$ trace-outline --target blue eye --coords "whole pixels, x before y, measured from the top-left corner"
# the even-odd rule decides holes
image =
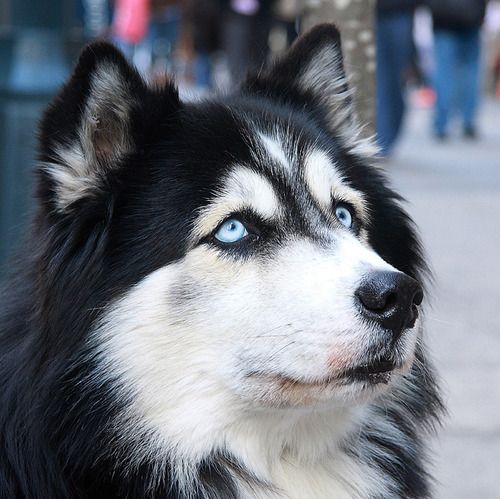
[[[239,241],[245,238],[248,234],[247,230],[243,223],[233,217],[223,222],[215,234],[215,238],[219,241],[225,243],[234,243]]]
[[[340,222],[343,225],[348,228],[351,228],[353,225],[353,217],[351,212],[345,205],[341,204],[339,204],[336,208],[335,213],[337,218]]]

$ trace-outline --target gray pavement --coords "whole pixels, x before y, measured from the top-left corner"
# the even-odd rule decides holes
[[[418,224],[435,278],[426,315],[427,339],[440,374],[449,415],[435,445],[435,474],[439,482],[436,488],[436,499],[500,499],[500,102],[484,102],[480,123],[481,138],[476,142],[465,142],[457,129],[455,136],[445,143],[436,143],[429,133],[430,111],[413,109],[409,114],[403,136],[393,158],[385,165],[395,186],[409,201],[407,208]]]

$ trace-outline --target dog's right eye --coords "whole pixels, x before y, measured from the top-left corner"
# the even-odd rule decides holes
[[[213,236],[219,241],[223,243],[228,244],[234,243],[242,240],[248,236],[248,231],[245,226],[242,222],[235,218],[229,218],[221,224]]]

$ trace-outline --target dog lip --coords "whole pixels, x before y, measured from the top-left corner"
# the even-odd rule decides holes
[[[244,377],[249,378],[259,378],[263,380],[276,381],[284,383],[288,383],[292,385],[299,386],[306,386],[313,387],[324,386],[336,381],[338,381],[341,377],[333,376],[322,378],[303,379],[297,378],[292,377],[281,373],[277,373],[251,372]]]
[[[323,386],[346,379],[366,380],[376,382],[387,382],[390,375],[397,367],[393,361],[388,359],[381,359],[372,363],[362,364],[356,367],[348,369],[336,375],[322,378],[304,379],[296,378],[280,373],[251,372],[246,375],[247,378],[259,378],[263,380],[275,381],[292,384],[296,386],[314,387]]]
[[[393,371],[396,367],[394,361],[387,359],[381,359],[372,363],[362,364],[352,369],[347,370],[345,374],[349,377],[354,377],[376,375],[389,373]]]

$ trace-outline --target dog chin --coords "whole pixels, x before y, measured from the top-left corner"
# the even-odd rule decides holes
[[[311,407],[315,409],[335,406],[356,405],[371,401],[376,397],[386,391],[392,382],[411,368],[411,362],[402,366],[378,372],[372,372],[365,366],[332,376],[315,379],[303,379],[285,375],[272,373],[268,374],[252,374],[246,377],[244,390],[240,395],[261,406],[275,408]]]
[[[366,402],[370,402],[376,397],[386,391],[391,384],[400,377],[410,372],[414,359],[414,349],[407,345],[403,352],[396,347],[375,359],[368,357],[347,368],[335,372],[329,371],[325,374],[320,373],[317,377],[302,376],[298,373],[291,374],[269,371],[248,372],[241,381],[244,390],[237,390],[243,398],[262,406],[278,408],[315,406],[313,408],[346,405],[358,405]]]

